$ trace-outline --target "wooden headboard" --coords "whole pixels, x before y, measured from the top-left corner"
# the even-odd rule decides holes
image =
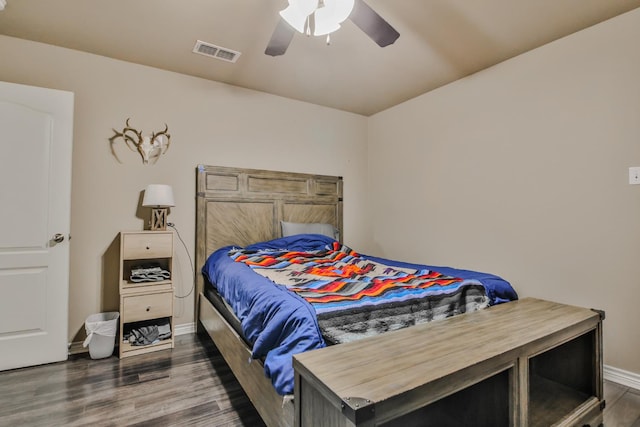
[[[245,246],[249,244],[281,237],[280,221],[304,223],[330,223],[339,230],[339,235],[343,237],[342,200],[342,177],[213,166],[198,165],[196,169],[196,246],[197,296],[202,291],[204,282],[200,271],[208,256],[219,247],[230,245]]]

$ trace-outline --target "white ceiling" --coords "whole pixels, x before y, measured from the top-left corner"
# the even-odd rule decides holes
[[[263,53],[279,18],[278,12],[288,6],[286,0],[8,0],[4,11],[0,11],[0,34],[56,45],[266,92],[365,115],[370,115],[492,65],[640,6],[640,0],[364,0],[400,32],[400,38],[392,45],[381,49],[349,20],[332,37],[328,47],[323,39],[296,34],[285,56],[271,57]],[[243,53],[235,64],[192,53],[197,39]]]

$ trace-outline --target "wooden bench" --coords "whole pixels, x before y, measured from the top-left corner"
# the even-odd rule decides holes
[[[527,298],[478,311],[353,342],[295,355],[295,426],[344,426],[548,426],[601,425],[603,408],[602,347],[602,328],[603,312],[531,298]]]

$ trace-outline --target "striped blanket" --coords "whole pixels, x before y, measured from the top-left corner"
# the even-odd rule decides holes
[[[236,249],[229,252],[229,256],[235,261],[244,263],[257,273],[288,289],[306,300],[316,311],[319,326],[326,341],[333,344],[342,343],[417,324],[487,307],[490,302],[483,285],[476,280],[465,280],[426,269],[418,270],[387,265],[362,256],[347,246],[335,242],[324,249],[307,252],[283,250],[252,250]]]

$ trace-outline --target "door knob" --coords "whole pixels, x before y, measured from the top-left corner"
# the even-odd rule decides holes
[[[64,235],[60,233],[56,233],[52,238],[52,242],[57,243],[55,244],[62,243],[64,240]]]

